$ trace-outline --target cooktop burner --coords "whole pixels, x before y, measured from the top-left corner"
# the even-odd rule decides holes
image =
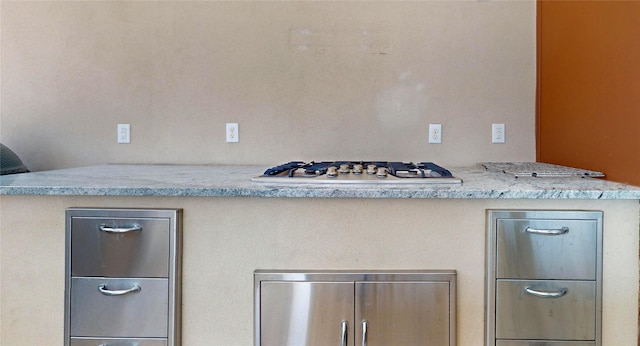
[[[288,163],[269,168],[260,176],[253,178],[252,181],[263,183],[283,183],[287,184],[314,183],[383,184],[387,183],[398,184],[425,184],[462,183],[461,179],[453,177],[450,171],[432,162],[411,163],[378,161],[329,161],[313,162],[293,161]]]

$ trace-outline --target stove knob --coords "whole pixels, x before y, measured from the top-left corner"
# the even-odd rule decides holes
[[[377,169],[376,165],[372,164],[368,164],[370,165],[367,165],[367,174],[374,175],[372,174],[376,174],[377,170]]]
[[[349,164],[341,164],[339,170],[340,173],[345,174],[351,173],[350,172]]]
[[[329,166],[327,169],[327,173],[326,171],[327,176],[331,177],[335,177],[339,174],[338,173],[337,167],[333,166]]]
[[[383,167],[379,167],[381,168],[377,168],[376,175],[380,178],[386,178],[388,173],[388,172],[387,168]]]
[[[363,165],[359,164],[354,164],[353,169],[353,173],[356,174],[362,174],[363,172]]]

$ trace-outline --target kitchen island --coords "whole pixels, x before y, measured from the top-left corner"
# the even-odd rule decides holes
[[[488,172],[481,166],[451,169],[452,174],[463,180],[463,184],[448,184],[392,186],[282,185],[252,183],[251,178],[262,173],[265,167],[249,166],[108,165],[5,176],[0,177],[0,314],[0,345],[36,345],[63,344],[65,209],[70,207],[131,208],[180,208],[184,209],[183,230],[183,345],[251,345],[253,329],[253,271],[257,269],[455,269],[458,275],[457,341],[460,346],[476,346],[484,343],[486,209],[600,210],[604,212],[603,269],[603,345],[635,345],[637,340],[638,288],[638,242],[640,206],[640,188],[591,178],[518,178],[499,172]]]

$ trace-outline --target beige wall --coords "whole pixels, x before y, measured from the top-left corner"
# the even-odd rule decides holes
[[[1,105],[0,140],[15,151],[34,170],[107,163],[249,163],[272,164],[295,159],[376,159],[431,160],[446,165],[462,165],[489,160],[535,160],[535,1],[302,2],[238,2],[136,2],[132,1],[26,2],[1,1]],[[490,144],[491,122],[507,123],[507,144]],[[116,144],[116,123],[131,123],[132,144]],[[443,123],[443,144],[427,144],[428,123]],[[225,143],[225,122],[240,123],[240,143]]]

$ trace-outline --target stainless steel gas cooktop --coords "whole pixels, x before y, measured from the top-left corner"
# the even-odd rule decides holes
[[[311,162],[293,161],[288,163],[273,167],[268,169],[260,176],[252,178],[252,182],[261,183],[296,184],[311,183],[365,184],[461,184],[462,180],[453,176],[450,171],[432,162],[411,163],[379,161],[331,161]]]

